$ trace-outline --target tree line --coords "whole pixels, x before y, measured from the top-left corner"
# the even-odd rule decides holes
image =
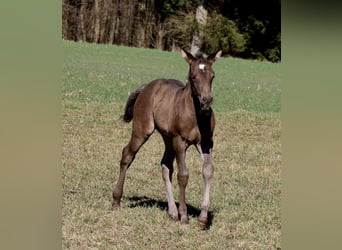
[[[162,50],[176,50],[179,46],[189,49],[197,46],[209,54],[220,48],[225,55],[278,62],[281,60],[281,0],[265,0],[261,1],[249,0],[148,0],[63,0],[62,7],[62,39],[86,42],[121,45],[135,47],[154,48]]]

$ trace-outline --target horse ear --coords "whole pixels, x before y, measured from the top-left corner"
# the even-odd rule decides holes
[[[182,56],[189,64],[193,63],[191,62],[195,60],[195,58],[190,53],[183,49],[181,49]]]
[[[222,50],[220,50],[212,54],[207,57],[207,60],[212,63],[214,62],[220,58],[222,53]]]

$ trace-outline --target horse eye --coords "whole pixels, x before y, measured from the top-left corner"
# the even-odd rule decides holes
[[[194,76],[193,74],[191,77],[192,80],[195,80],[196,78],[195,74]]]

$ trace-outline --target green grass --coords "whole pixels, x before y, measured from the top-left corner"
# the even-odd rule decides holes
[[[188,69],[187,63],[182,59],[179,53],[163,52],[155,50],[151,50],[92,44],[77,44],[69,42],[63,42],[64,60],[62,91],[68,99],[84,101],[91,101],[125,103],[129,93],[142,84],[158,78],[174,78],[185,82],[187,77]],[[214,64],[216,75],[213,86],[213,93],[215,97],[214,105],[215,111],[233,111],[237,109],[259,112],[280,112],[280,64],[275,64],[264,62],[250,61],[238,59],[221,59]]]
[[[131,124],[122,123],[119,119],[129,93],[142,84],[161,77],[178,79],[185,81],[188,69],[180,54],[160,51],[112,46],[63,42],[64,56],[62,87],[62,128],[63,132],[62,171],[63,210],[62,215],[62,227],[63,249],[276,249],[280,247],[281,228],[280,215],[280,198],[281,194],[280,169],[281,158],[280,137],[280,64],[275,64],[227,58],[220,59],[214,66],[216,77],[214,81],[214,109],[216,113],[217,125],[214,136],[215,142],[213,155],[215,166],[214,180],[212,186],[210,211],[213,217],[212,224],[209,230],[202,231],[198,229],[196,214],[201,202],[203,185],[200,157],[193,147],[188,150],[187,160],[190,176],[187,192],[187,202],[190,213],[190,226],[185,228],[168,218],[166,210],[166,197],[159,164],[163,153],[163,143],[157,131],[139,152],[127,175],[121,209],[117,211],[111,211],[111,194],[118,175],[118,167],[122,149],[129,140]],[[175,197],[178,201],[178,186],[174,181]]]

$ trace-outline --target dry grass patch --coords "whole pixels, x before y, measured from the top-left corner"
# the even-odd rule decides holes
[[[63,196],[63,210],[62,233],[64,249],[232,249],[275,249],[280,247],[280,135],[280,121],[279,114],[260,114],[243,111],[237,111],[229,113],[217,113],[217,126],[215,134],[214,156],[215,170],[211,196],[211,206],[212,224],[209,230],[203,231],[198,230],[196,214],[201,203],[203,182],[201,174],[201,161],[194,148],[189,149],[187,159],[190,176],[189,184],[187,188],[187,202],[190,212],[190,226],[186,229],[170,219],[165,210],[167,208],[164,185],[159,164],[163,151],[163,143],[157,131],[139,152],[127,175],[121,209],[117,211],[111,212],[111,194],[118,175],[118,168],[122,148],[128,142],[132,124],[125,124],[118,119],[123,107],[114,103],[78,102],[64,100],[63,105],[63,178],[62,182]],[[174,182],[176,201],[178,197],[178,185]]]

